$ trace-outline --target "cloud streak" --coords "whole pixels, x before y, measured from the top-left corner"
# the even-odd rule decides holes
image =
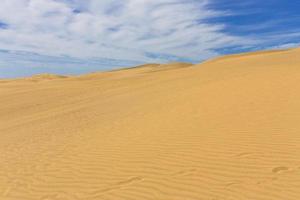
[[[0,7],[0,48],[12,52],[29,52],[29,55],[35,54],[40,55],[41,61],[50,62],[41,58],[49,55],[53,59],[68,58],[71,63],[71,59],[87,60],[120,60],[120,66],[124,65],[121,61],[127,60],[123,63],[183,61],[196,62],[219,55],[218,49],[248,48],[262,42],[253,37],[238,36],[226,31],[227,24],[223,22],[208,22],[211,20],[232,15],[231,11],[217,10],[210,6],[216,0],[95,0],[2,0]],[[1,67],[3,68],[6,63],[2,62]]]
[[[210,24],[203,22],[209,18],[216,17],[225,14],[205,8],[210,1],[206,0],[195,1],[191,0],[126,0],[122,1],[110,0],[88,0],[83,2],[78,0],[68,1],[42,0],[3,0],[0,6],[0,20],[10,27],[0,32],[0,44],[3,49],[27,51],[49,55],[66,55],[80,58],[101,57],[116,59],[127,59],[143,61],[153,61],[153,57],[147,57],[148,53],[165,54],[171,57],[182,57],[196,61],[215,55],[214,49],[226,46],[231,46],[244,44],[243,39],[222,33],[223,24]],[[160,57],[159,61],[169,60]]]

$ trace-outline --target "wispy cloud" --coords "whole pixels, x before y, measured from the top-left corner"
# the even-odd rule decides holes
[[[26,59],[34,54],[40,55],[39,59],[48,65],[54,65],[49,60],[42,59],[51,55],[51,59],[60,61],[62,57],[81,61],[100,60],[120,60],[114,64],[124,65],[128,63],[155,62],[165,62],[178,60],[196,62],[218,55],[221,49],[247,48],[252,47],[262,42],[255,37],[247,37],[232,33],[228,29],[228,24],[223,21],[213,21],[213,19],[219,19],[225,16],[233,16],[234,12],[228,9],[217,9],[213,6],[214,0],[94,0],[2,0],[0,4],[0,48],[8,51],[7,56],[13,52],[30,52]],[[2,61],[1,65],[3,69],[9,63]],[[28,60],[28,66],[35,65],[33,61]],[[61,66],[65,65],[62,61]]]
[[[137,0],[89,0],[85,1],[75,0],[58,1],[54,0],[3,0],[0,7],[0,21],[7,24],[10,28],[0,31],[0,44],[2,49],[29,51],[49,55],[65,55],[82,58],[95,57],[103,57],[117,59],[127,59],[145,61],[152,61],[154,57],[148,57],[146,52],[159,53],[198,60],[215,55],[214,48],[244,43],[242,39],[228,35],[222,33],[223,24],[208,24],[204,22],[207,18],[220,16],[224,13],[206,8],[208,0]],[[166,60],[160,57],[159,61]]]
[[[0,50],[0,78],[9,78],[25,76],[29,76],[33,74],[46,73],[53,73],[60,74],[73,75],[83,73],[93,72],[101,70],[106,70],[113,69],[117,68],[121,66],[133,66],[138,65],[143,63],[141,62],[126,60],[117,59],[101,58],[96,58],[84,59],[66,56],[48,56],[35,53],[31,53],[22,51],[16,51]]]

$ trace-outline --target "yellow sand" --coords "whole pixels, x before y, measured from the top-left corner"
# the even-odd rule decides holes
[[[203,64],[192,66],[186,63],[163,65],[150,64],[139,67],[103,73],[97,73],[76,77],[63,77],[52,75],[41,75],[28,79],[4,80],[0,81],[0,200],[196,200],[300,200],[300,48],[286,51],[263,52],[230,56],[208,61]]]

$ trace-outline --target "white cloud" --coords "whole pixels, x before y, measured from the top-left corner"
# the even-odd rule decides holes
[[[215,49],[225,47],[250,44],[252,42],[223,32],[224,24],[209,24],[204,22],[208,19],[226,14],[209,9],[206,7],[210,0],[93,0],[2,0],[0,7],[0,22],[8,24],[8,28],[0,30],[0,45],[1,49],[33,52],[45,55],[58,56],[65,55],[77,58],[101,58],[133,60],[147,62],[161,62],[168,61],[168,57],[173,59],[177,57],[197,61],[217,55]]]
[[[300,43],[287,43],[279,45],[269,47],[269,49],[286,49],[298,47],[300,46]]]

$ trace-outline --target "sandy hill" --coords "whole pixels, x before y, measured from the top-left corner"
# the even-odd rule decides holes
[[[67,78],[69,77],[67,76],[52,74],[38,74],[30,77],[19,78],[5,79],[0,79],[0,83],[6,83],[11,82],[9,83],[23,82],[21,83],[28,82],[37,82],[44,81],[55,80]]]
[[[108,78],[118,79],[122,79],[126,77],[130,77],[139,76],[144,73],[149,73],[176,69],[190,67],[194,65],[190,63],[177,63],[161,64],[157,64],[153,63],[151,64],[147,64],[134,67],[118,69],[112,71],[104,72],[100,72],[92,73],[84,75],[77,77],[73,77],[76,79],[85,80],[98,79],[96,80]]]
[[[42,80],[50,80],[63,78],[67,78],[67,76],[58,75],[54,74],[37,74],[39,75],[35,75],[29,78],[29,79],[34,80],[40,79],[40,80],[44,79]]]
[[[0,199],[7,200],[172,200],[278,200],[286,199],[299,200],[300,194],[300,49],[294,49],[285,51],[251,53],[224,57],[193,66],[188,64],[150,65],[123,70],[45,81],[8,81],[0,83]]]

